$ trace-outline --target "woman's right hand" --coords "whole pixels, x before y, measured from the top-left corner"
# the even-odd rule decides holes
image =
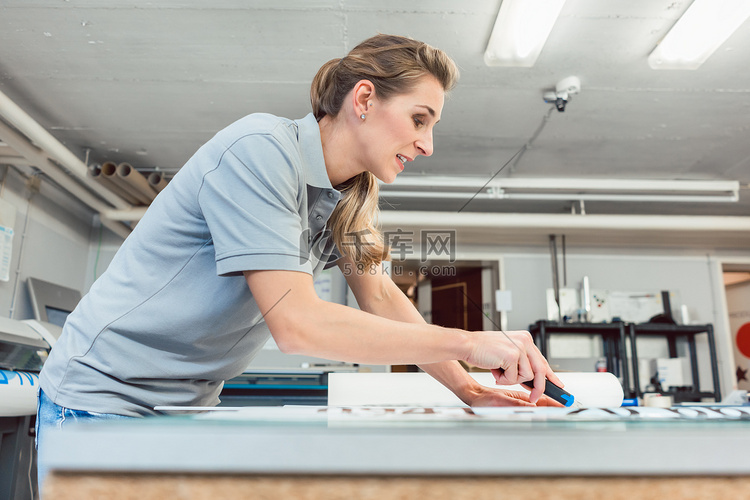
[[[534,381],[534,387],[529,395],[529,400],[535,404],[543,394],[546,378],[563,388],[562,383],[551,369],[547,361],[535,345],[532,337],[528,331],[485,331],[471,333],[472,343],[471,351],[465,361],[478,367],[491,370],[497,383],[501,385],[509,385],[518,384],[532,380]]]

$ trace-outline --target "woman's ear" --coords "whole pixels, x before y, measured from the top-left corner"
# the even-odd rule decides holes
[[[352,94],[354,111],[361,120],[365,120],[368,112],[372,106],[372,103],[375,98],[375,91],[373,83],[368,80],[361,80],[355,84]]]

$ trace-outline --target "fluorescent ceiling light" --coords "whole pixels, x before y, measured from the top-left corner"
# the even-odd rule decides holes
[[[503,0],[484,56],[485,63],[489,66],[503,66],[532,67],[539,55],[566,0]]]
[[[404,176],[397,178],[393,184],[380,184],[380,193],[383,198],[420,198],[439,199],[532,200],[605,201],[632,202],[735,202],[739,200],[739,181],[691,180],[654,180],[547,178],[510,178],[494,179],[488,184],[485,179],[461,176]]]
[[[750,15],[750,0],[695,0],[650,55],[648,59],[649,65],[654,69],[696,69],[743,24]]]

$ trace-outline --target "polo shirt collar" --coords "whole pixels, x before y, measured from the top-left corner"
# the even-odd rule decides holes
[[[319,127],[317,121],[311,112],[305,117],[294,122],[298,124],[300,148],[306,183],[311,186],[323,189],[328,189],[338,192],[332,186],[326,170]]]

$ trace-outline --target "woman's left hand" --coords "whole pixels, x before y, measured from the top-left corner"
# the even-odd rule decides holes
[[[484,389],[472,399],[470,406],[474,407],[497,406],[523,406],[527,407],[542,406],[550,406],[563,407],[563,405],[544,395],[540,398],[536,404],[529,402],[529,394],[522,391],[514,391],[490,388]]]

